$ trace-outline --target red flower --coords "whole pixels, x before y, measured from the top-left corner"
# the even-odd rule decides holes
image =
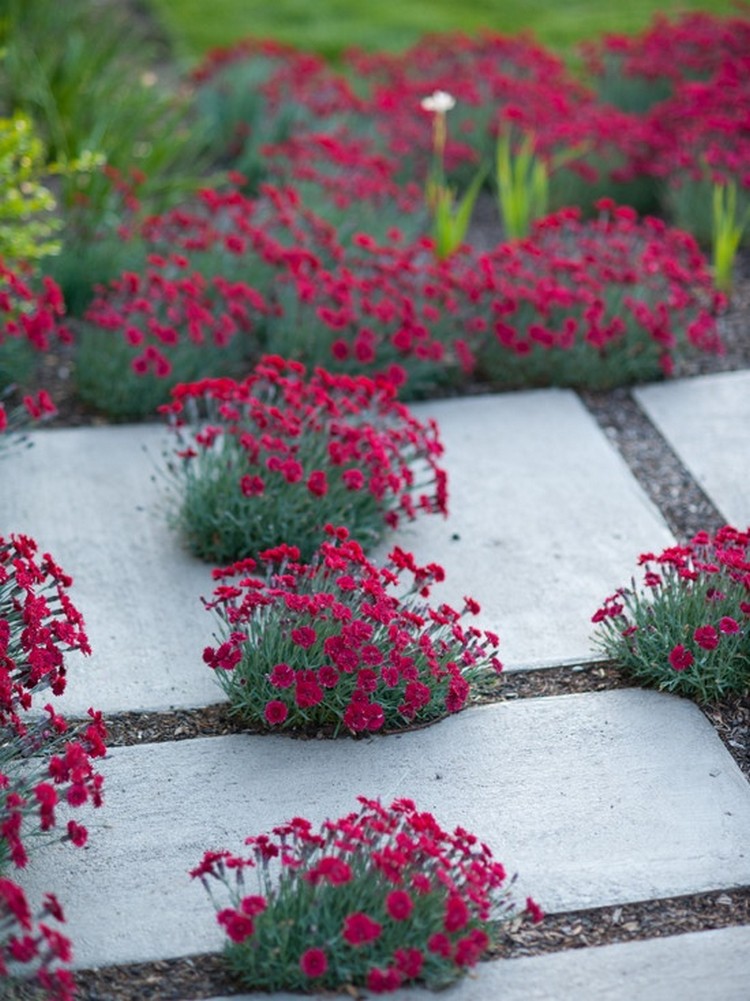
[[[382,931],[382,925],[363,912],[354,912],[346,917],[343,924],[342,934],[347,943],[353,946],[363,945],[378,939]]]
[[[452,953],[452,946],[450,940],[445,934],[439,932],[433,934],[429,937],[427,945],[430,952],[437,954],[446,958],[450,957]]]
[[[328,484],[325,471],[321,470],[315,470],[310,475],[307,482],[308,490],[315,496],[324,497],[328,490]]]
[[[414,948],[400,948],[395,950],[394,955],[394,960],[398,969],[402,973],[405,978],[412,979],[418,978],[421,972],[424,961],[424,957],[421,950]]]
[[[694,662],[694,658],[691,652],[685,648],[681,643],[674,647],[669,655],[669,663],[675,671],[682,671],[688,668]]]
[[[74,845],[81,847],[86,843],[88,835],[87,829],[82,825],[79,824],[72,820],[69,820],[67,826],[68,836]]]
[[[240,485],[243,495],[248,497],[259,496],[263,494],[265,489],[265,485],[263,479],[256,475],[244,475],[240,481]]]
[[[261,913],[267,908],[267,902],[265,898],[258,895],[251,895],[242,899],[240,906],[242,913],[251,917]]]
[[[217,922],[223,926],[228,936],[233,942],[240,943],[252,935],[254,931],[254,924],[251,918],[245,915],[239,913],[233,909],[229,908],[220,911],[217,915]]]
[[[444,928],[446,932],[453,932],[458,931],[464,927],[468,922],[470,915],[469,910],[464,899],[456,894],[451,894],[446,901],[444,916]]]
[[[713,650],[718,646],[719,638],[717,632],[713,626],[708,625],[697,628],[694,632],[693,636],[696,643],[705,650]]]
[[[397,990],[402,981],[402,976],[397,969],[390,967],[385,970],[377,968],[372,968],[368,973],[366,981],[367,988],[374,993],[388,993]]]
[[[413,902],[409,893],[403,890],[393,890],[386,896],[386,908],[390,917],[396,921],[402,921],[408,919],[413,910]]]
[[[317,638],[317,632],[312,628],[303,626],[291,631],[291,637],[293,642],[304,649],[309,649],[315,642]]]
[[[264,713],[265,718],[268,724],[272,726],[282,724],[286,719],[288,715],[288,707],[282,702],[278,700],[272,700],[267,703]]]
[[[738,632],[740,628],[738,623],[734,618],[727,616],[721,618],[719,625],[720,631],[726,634],[733,634]]]
[[[458,966],[474,966],[479,960],[489,941],[487,934],[480,929],[474,929],[466,936],[462,938],[457,942],[455,951],[454,960]]]
[[[322,976],[328,970],[328,963],[326,954],[321,948],[310,948],[301,956],[299,965],[303,973],[310,978],[314,978]]]
[[[544,917],[544,913],[540,906],[530,897],[526,897],[526,910],[531,917],[533,922],[538,923],[542,921]]]
[[[274,666],[269,679],[271,684],[275,687],[281,689],[290,687],[294,684],[295,676],[294,670],[288,664],[280,663]]]

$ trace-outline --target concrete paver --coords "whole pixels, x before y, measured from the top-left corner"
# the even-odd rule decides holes
[[[64,713],[83,715],[91,705],[104,711],[155,709],[220,702],[224,696],[200,658],[205,645],[210,642],[213,623],[198,599],[212,590],[210,567],[184,553],[166,523],[163,486],[152,479],[158,469],[165,429],[157,425],[49,430],[31,435],[35,447],[13,458],[12,476],[0,479],[0,519],[4,533],[21,532],[34,536],[42,550],[48,550],[75,580],[71,595],[85,618],[93,656],[70,655],[67,691],[57,704]]]
[[[635,393],[637,400],[729,523],[740,529],[750,526],[750,490],[746,487],[750,468],[750,371],[739,371],[680,380],[639,388]]]
[[[427,729],[397,736],[356,741],[299,741],[280,736],[239,735],[113,749],[104,764],[106,807],[86,818],[92,837],[84,850],[52,845],[34,858],[22,881],[35,895],[52,890],[64,901],[79,967],[160,959],[220,949],[221,939],[207,895],[186,876],[208,848],[242,849],[243,839],[302,813],[315,822],[350,811],[358,794],[384,799],[408,795],[450,828],[460,824],[484,839],[510,872],[519,872],[518,895],[533,894],[547,911],[559,911],[750,884],[750,790],[741,772],[702,713],[690,702],[648,691],[622,690],[507,703],[471,709]]]
[[[434,561],[446,567],[447,582],[432,593],[460,608],[466,593],[476,598],[482,607],[481,624],[500,633],[500,656],[507,668],[561,664],[592,658],[590,616],[621,581],[623,571],[644,548],[672,544],[672,537],[657,510],[574,393],[563,390],[540,390],[429,402],[412,407],[421,418],[434,417],[440,427],[449,475],[449,519],[423,518],[398,530],[395,541],[425,562]],[[376,551],[385,555],[387,543]]]
[[[738,927],[583,949],[577,949],[548,955],[482,963],[467,977],[438,995],[445,1001],[608,1001],[721,1001],[747,1001],[750,970],[750,927]],[[409,988],[388,995],[394,1001],[434,1001],[436,995],[428,990]],[[251,993],[211,1001],[255,1001],[263,997],[279,1001],[296,1001],[300,996],[280,992],[274,995]],[[311,996],[318,1001],[322,996]]]

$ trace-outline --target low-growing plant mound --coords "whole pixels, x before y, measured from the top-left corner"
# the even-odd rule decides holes
[[[249,359],[258,354],[254,335],[267,307],[262,294],[244,282],[228,280],[218,275],[210,279],[191,269],[189,259],[179,253],[163,257],[152,255],[145,273],[128,272],[102,289],[87,311],[77,356],[77,387],[81,399],[120,420],[153,414],[157,407],[168,400],[170,387],[176,383],[198,379],[209,370],[216,375],[238,374]]]
[[[11,267],[0,260],[0,390],[14,383],[28,385],[38,356],[52,348],[57,342],[68,343],[72,341],[71,331],[60,321],[65,309],[60,288],[47,276],[38,283],[29,265],[15,264]]]
[[[254,727],[308,731],[320,728],[336,736],[342,728],[352,733],[397,730],[434,721],[465,707],[472,685],[503,669],[495,654],[499,638],[491,632],[460,624],[463,612],[479,613],[478,603],[467,597],[461,614],[444,603],[434,607],[426,600],[431,585],[445,576],[438,565],[417,566],[412,555],[396,547],[383,568],[370,563],[357,542],[349,539],[345,530],[327,527],[332,540],[323,542],[309,564],[299,562],[299,551],[286,545],[263,553],[260,567],[252,559],[213,572],[220,583],[207,605],[219,614],[223,632],[219,646],[205,649],[204,656],[231,701],[231,711]]]
[[[632,209],[602,199],[597,220],[585,221],[577,209],[564,210],[536,223],[529,238],[502,245],[480,261],[491,313],[490,330],[478,359],[480,375],[499,386],[558,384],[602,389],[630,382],[647,381],[672,373],[675,354],[692,349],[720,353],[722,349],[715,316],[726,302],[716,290],[707,263],[693,237],[649,216],[640,220]]]
[[[229,895],[229,906],[217,905],[217,920],[229,938],[225,953],[230,968],[246,988],[271,991],[367,988],[374,993],[385,993],[418,981],[436,989],[447,986],[476,964],[489,944],[497,923],[504,924],[521,915],[503,866],[493,858],[490,848],[461,827],[448,834],[430,813],[419,811],[411,799],[399,799],[386,808],[378,801],[359,796],[360,809],[336,820],[326,820],[317,831],[303,816],[246,841],[251,853],[243,858],[226,851],[208,851],[190,876],[200,879],[211,895],[212,880],[218,881]],[[258,878],[258,893],[249,895],[243,881],[246,872],[253,868]],[[533,899],[527,897],[525,911],[537,922],[543,914]]]
[[[190,549],[203,559],[228,563],[285,542],[298,547],[303,559],[309,558],[319,543],[325,524],[334,521],[347,527],[366,547],[376,543],[387,527],[396,527],[401,517],[413,518],[420,512],[447,513],[446,474],[437,464],[443,450],[434,420],[422,425],[395,396],[396,390],[389,380],[331,374],[320,368],[308,376],[303,365],[267,355],[245,380],[215,379],[174,387],[172,403],[161,409],[170,416],[180,443],[167,469],[176,494],[175,520]]]
[[[90,653],[82,617],[67,594],[71,581],[49,554],[38,555],[36,542],[24,535],[0,539],[0,812],[0,976],[20,980],[33,979],[51,998],[73,1001],[72,976],[57,964],[71,962],[70,942],[48,920],[63,921],[62,907],[51,893],[46,895],[36,916],[21,886],[4,874],[10,867],[25,868],[32,842],[52,838],[58,804],[73,808],[102,804],[102,775],[96,772],[93,759],[105,754],[106,731],[100,713],[89,710],[91,722],[71,735],[66,721],[48,701],[41,710],[34,697],[49,689],[53,697],[63,693],[66,680],[64,654],[72,650]],[[87,843],[87,829],[71,818],[62,837],[78,847]]]
[[[641,586],[634,581],[608,598],[592,619],[598,626],[596,641],[605,654],[623,665],[640,682],[706,702],[736,692],[746,692],[750,684],[750,533],[727,526],[711,536],[704,532],[695,536],[688,545],[671,547],[658,555],[642,554],[638,563],[645,568]]]

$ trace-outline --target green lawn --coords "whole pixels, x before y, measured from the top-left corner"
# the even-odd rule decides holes
[[[374,49],[402,49],[429,31],[472,30],[483,27],[510,34],[532,30],[542,43],[564,54],[570,52],[577,41],[606,32],[636,32],[644,27],[656,11],[673,14],[690,8],[725,14],[733,12],[732,0],[714,0],[710,2],[662,2],[658,0],[630,0],[620,3],[583,0],[565,3],[556,0],[359,0],[210,0],[147,0],[185,58],[194,60],[212,46],[227,45],[244,36],[271,37],[332,56],[351,45]]]

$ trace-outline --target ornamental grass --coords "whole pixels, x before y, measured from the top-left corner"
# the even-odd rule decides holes
[[[300,563],[298,549],[284,545],[261,554],[259,564],[252,560],[214,571],[214,578],[220,582],[207,606],[217,613],[222,629],[217,646],[204,650],[204,661],[211,667],[231,703],[231,712],[254,728],[327,733],[335,738],[342,729],[353,734],[400,730],[440,719],[465,707],[473,686],[503,669],[495,654],[499,639],[494,633],[461,623],[464,613],[478,614],[480,605],[467,596],[461,613],[444,603],[432,606],[426,599],[431,585],[445,578],[442,568],[434,564],[418,567],[412,555],[396,547],[382,568],[368,560],[359,544],[344,529],[327,526],[329,540],[323,542],[309,563]]]
[[[644,569],[642,582],[618,589],[593,616],[596,626],[595,643],[606,655],[624,666],[639,682],[704,702],[747,691],[750,684],[750,532],[726,526],[712,536],[702,531],[686,545],[671,547],[659,554],[647,553],[640,556],[639,563]]]
[[[73,999],[72,975],[63,966],[71,961],[71,943],[49,921],[63,921],[63,910],[53,894],[46,894],[36,916],[22,888],[6,872],[27,867],[30,843],[52,838],[58,805],[70,809],[102,805],[102,775],[97,772],[93,760],[104,755],[106,730],[100,713],[89,709],[90,722],[71,734],[67,721],[55,709],[51,698],[40,712],[39,695],[49,690],[52,697],[62,694],[66,683],[65,652],[76,650],[87,655],[90,651],[82,617],[67,595],[72,582],[49,554],[39,554],[35,540],[23,535],[0,538],[0,787],[3,791],[0,807],[0,977],[16,980],[33,980],[50,998]],[[60,839],[81,847],[87,843],[87,829],[76,820],[70,818]]]
[[[435,422],[421,423],[395,396],[395,386],[386,379],[372,380],[362,376],[333,375],[320,368],[308,375],[303,365],[267,355],[242,382],[217,378],[175,387],[172,403],[162,408],[171,419],[178,445],[167,465],[173,500],[173,520],[190,550],[203,559],[220,564],[248,557],[284,542],[297,547],[303,560],[310,558],[320,542],[325,524],[335,521],[349,529],[367,548],[375,544],[386,530],[421,513],[447,514],[446,474],[437,463],[443,451]]]
[[[448,986],[476,964],[499,928],[524,913],[537,922],[544,915],[531,897],[523,908],[513,900],[512,882],[487,845],[459,826],[451,833],[444,831],[431,813],[419,811],[411,799],[396,799],[390,806],[359,796],[359,811],[323,823],[317,831],[305,817],[297,817],[265,834],[247,838],[249,854],[239,857],[228,851],[208,851],[190,876],[201,879],[210,896],[217,881],[225,901],[215,902],[218,922],[228,937],[225,954],[228,965],[243,987],[256,990],[349,990],[362,986],[374,993],[386,993],[417,982],[438,989]],[[258,888],[248,890],[244,881],[249,870],[255,870]]]

